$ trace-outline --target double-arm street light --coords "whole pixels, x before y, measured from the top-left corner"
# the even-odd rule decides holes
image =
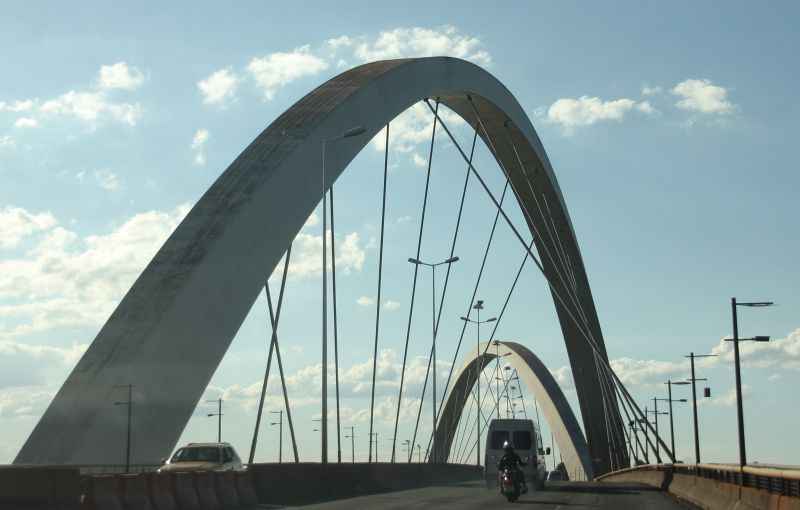
[[[687,381],[673,381],[669,380],[665,383],[668,387],[668,395],[667,399],[661,399],[662,401],[666,401],[669,403],[669,407],[671,442],[671,446],[673,459],[676,459],[674,433],[674,426],[673,409],[672,402],[680,402],[687,403],[688,399],[672,399],[672,385],[686,385],[691,384]]]
[[[655,439],[654,437],[656,459],[659,460],[660,458],[659,437],[660,439],[659,430],[659,424],[658,419],[660,415],[665,415],[669,413],[661,411],[663,412],[658,411],[658,401],[663,399],[653,398],[654,409],[648,412],[654,415],[655,433]]]
[[[345,439],[350,438],[351,440],[351,453],[352,457],[351,458],[351,462],[354,463],[354,437],[355,439],[354,430],[354,426],[349,426],[351,427],[344,427],[346,428],[350,428],[350,434],[348,437],[346,434]]]
[[[460,259],[456,255],[437,263],[427,263],[415,258],[409,258],[408,262],[418,266],[420,265],[430,267],[432,272],[431,274],[432,302],[432,390],[433,424],[433,431],[432,458],[435,463],[437,459],[436,452],[437,445],[435,440],[437,424],[437,392],[436,361],[437,357],[436,352],[436,340],[437,330],[435,270],[437,266],[454,263]]]
[[[734,342],[734,353],[735,375],[737,403],[738,433],[740,460],[740,466],[747,465],[743,414],[742,393],[741,386],[740,363],[739,341],[769,342],[770,336],[757,336],[750,338],[739,338],[737,308],[738,306],[751,307],[766,307],[771,306],[775,303],[769,301],[761,302],[738,302],[734,296],[731,300],[733,330],[733,338],[724,340]]]
[[[277,411],[270,411],[271,414],[279,414],[279,421],[270,423],[271,427],[272,426],[278,425],[279,429],[279,463],[282,463],[282,437],[283,439],[282,430],[282,416],[283,410]]]
[[[121,405],[125,405],[127,408],[127,421],[126,444],[126,466],[125,471],[126,473],[130,472],[131,456],[131,436],[132,414],[133,403],[132,396],[132,392],[133,384],[128,384],[126,385],[117,385],[114,387],[122,387],[127,388],[127,401],[118,401],[114,402],[114,406]]]
[[[715,357],[716,355],[712,354],[698,355],[691,352],[689,356],[684,356],[690,359],[691,376],[688,380],[692,386],[693,416],[694,435],[695,445],[695,460],[696,464],[700,464],[699,428],[698,423],[697,406],[696,383],[698,381],[707,381],[707,378],[696,378],[695,371],[695,359],[698,358]],[[704,394],[706,397],[710,397],[710,392],[707,387]]]
[[[222,418],[223,414],[222,409],[222,403],[224,399],[220,398],[215,400],[209,400],[206,402],[216,402],[218,405],[218,409],[216,413],[208,413],[206,417],[218,417],[218,443],[221,443],[221,434]]]
[[[322,182],[321,190],[323,206],[322,245],[322,270],[323,274],[322,295],[322,370],[322,406],[321,433],[321,463],[327,463],[327,266],[326,262],[327,256],[327,191],[325,165],[328,143],[357,136],[362,134],[367,130],[362,126],[355,126],[336,136],[322,140]]]
[[[475,384],[477,399],[477,405],[479,417],[481,413],[480,396],[480,377],[483,367],[482,359],[480,349],[480,325],[483,323],[488,323],[496,321],[496,317],[480,321],[480,312],[483,308],[484,300],[477,300],[472,308],[477,311],[477,320],[473,320],[462,316],[460,320],[470,323],[476,324],[477,328],[477,350],[476,371],[476,379]],[[477,419],[477,426],[476,451],[476,465],[480,466],[480,446],[481,420]]]

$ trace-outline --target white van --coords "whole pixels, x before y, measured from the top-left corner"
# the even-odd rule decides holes
[[[530,490],[543,488],[546,475],[545,465],[543,456],[550,452],[543,450],[541,436],[538,429],[532,420],[524,419],[494,419],[490,424],[487,434],[485,453],[485,477],[488,488],[492,489],[497,487],[497,465],[504,454],[503,445],[508,440],[513,446],[515,451],[527,465],[521,467]]]

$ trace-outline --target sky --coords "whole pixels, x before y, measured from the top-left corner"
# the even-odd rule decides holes
[[[294,3],[279,11],[265,2],[238,2],[231,7],[205,2],[136,5],[9,3],[0,22],[3,51],[0,109],[0,463],[10,463],[64,379],[132,283],[187,212],[237,155],[284,110],[324,81],[363,62],[398,57],[448,55],[472,61],[497,77],[515,96],[533,122],[552,163],[576,231],[612,365],[642,406],[666,395],[664,381],[687,378],[689,352],[720,354],[697,364],[713,395],[699,406],[703,461],[728,462],[738,459],[731,345],[721,340],[731,334],[730,298],[776,301],[774,308],[739,310],[741,336],[772,335],[770,344],[742,344],[748,460],[796,465],[800,446],[782,438],[800,422],[794,389],[800,379],[800,338],[797,195],[800,184],[794,154],[798,99],[796,3],[777,2],[756,6],[743,2],[620,2],[604,5],[581,2],[463,3],[458,8],[415,1],[383,6],[345,1]],[[379,458],[389,451],[414,270],[405,260],[414,254],[431,139],[431,115],[419,104],[391,122],[383,301],[376,304],[380,195],[384,150],[380,137],[368,143],[336,184],[336,231],[342,425],[354,427],[356,459],[366,459],[375,306],[381,307],[376,418]],[[320,373],[321,221],[317,210],[295,240],[279,334],[301,460],[319,460]],[[263,292],[235,337],[178,443],[215,439],[211,399],[224,398],[223,438],[248,455],[270,330]],[[495,336],[520,342],[542,357],[579,413],[561,333],[544,279],[528,264]],[[439,382],[447,378],[495,211],[481,189],[471,185],[439,332]],[[447,258],[465,166],[451,144],[438,132],[431,163],[431,196],[423,235],[422,260]],[[430,343],[430,272],[421,272],[413,322],[398,444],[412,434]],[[499,224],[479,290],[489,315],[497,315],[524,253],[508,227]],[[674,411],[678,459],[692,460],[691,409],[681,402]],[[278,460],[278,427],[263,424],[256,460]],[[498,195],[504,183],[485,146],[477,148],[476,165]],[[283,409],[278,378],[269,383],[265,412]],[[445,112],[462,146],[472,139],[462,120]],[[429,406],[424,407],[419,438],[430,432]],[[506,203],[513,222],[523,224],[517,205]],[[476,330],[468,327],[464,342],[474,346]],[[684,387],[675,389],[675,398],[691,397]],[[290,435],[284,426],[284,460]],[[337,441],[331,426],[331,457]]]

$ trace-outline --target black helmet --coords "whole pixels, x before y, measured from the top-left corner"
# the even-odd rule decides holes
[[[509,453],[513,452],[514,448],[512,442],[507,440],[503,444],[503,449],[508,453]]]

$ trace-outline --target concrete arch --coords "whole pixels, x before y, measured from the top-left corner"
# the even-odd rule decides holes
[[[580,479],[593,479],[593,471],[590,452],[585,437],[571,408],[558,384],[550,372],[537,356],[525,346],[515,342],[499,341],[500,351],[505,363],[517,369],[520,378],[536,399],[545,419],[551,428],[568,473]],[[492,344],[487,350],[487,343],[481,343],[466,355],[464,364],[457,376],[439,419],[435,441],[438,462],[445,462],[449,457],[456,430],[464,408],[480,371],[496,359],[496,347]]]
[[[546,272],[561,295],[568,294],[551,254],[560,249],[569,262],[571,278],[592,334],[605,358],[602,336],[575,235],[556,178],[532,124],[512,94],[490,73],[466,61],[445,57],[377,61],[348,70],[316,88],[281,115],[240,154],[205,193],[137,279],[66,380],[15,459],[16,464],[104,464],[121,462],[119,443],[126,433],[125,415],[109,403],[120,399],[118,385],[134,383],[135,416],[132,437],[134,463],[154,463],[174,446],[209,381],[270,273],[319,201],[321,142],[359,124],[367,129],[363,137],[343,139],[327,152],[325,186],[330,186],[373,135],[398,114],[423,98],[436,98],[474,125],[476,121],[468,95],[481,115],[521,207],[530,213],[529,228],[556,229],[561,246],[551,237],[535,239]],[[593,354],[561,303],[555,302],[574,376],[592,458],[600,459],[594,472],[603,473],[609,468],[609,434],[622,436],[622,430],[608,431]],[[549,220],[539,213],[532,189],[549,203]],[[515,144],[525,168],[519,168],[510,139]]]

